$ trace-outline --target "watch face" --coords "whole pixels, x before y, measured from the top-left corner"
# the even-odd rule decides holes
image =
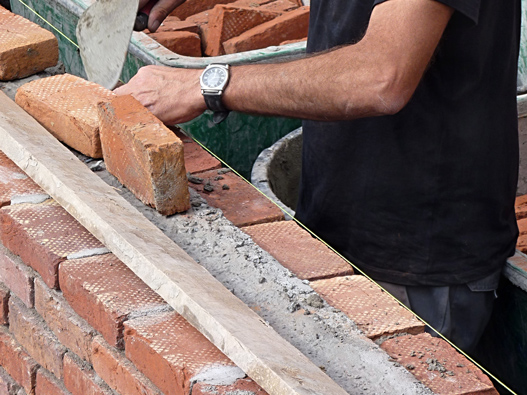
[[[202,77],[202,81],[207,87],[214,88],[221,86],[225,82],[227,78],[227,72],[222,68],[218,67],[214,67],[205,71]]]

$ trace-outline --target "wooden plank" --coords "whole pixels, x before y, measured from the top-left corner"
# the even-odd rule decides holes
[[[110,187],[94,174],[40,125],[4,94],[0,91],[0,149],[132,270],[137,275],[270,394],[335,395],[346,393],[306,357],[281,337],[255,313],[232,294],[228,290]]]

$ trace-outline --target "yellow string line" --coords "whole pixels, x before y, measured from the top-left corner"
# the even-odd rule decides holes
[[[355,270],[375,284],[401,306],[413,315],[414,315],[423,323],[429,327],[435,332],[444,340],[489,376],[506,389],[512,394],[517,395],[516,393],[466,353],[458,347],[409,308],[401,302],[390,293],[377,283],[363,271],[323,240],[306,226],[294,217],[292,219],[299,225],[341,258],[351,266]],[[226,166],[234,173],[250,185],[262,195],[280,209],[281,209],[279,204],[269,197],[256,186],[246,179],[238,172],[195,138],[190,137],[203,148]]]

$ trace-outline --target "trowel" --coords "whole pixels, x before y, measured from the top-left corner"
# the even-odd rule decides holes
[[[137,15],[139,0],[99,0],[89,6],[80,17],[76,30],[80,53],[87,76],[90,81],[97,83],[111,90],[117,85],[126,59],[127,52]]]

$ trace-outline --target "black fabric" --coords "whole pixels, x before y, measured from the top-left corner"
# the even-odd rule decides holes
[[[456,9],[447,27],[429,68],[407,106],[396,115],[364,119],[348,122],[303,122],[303,166],[297,217],[312,230],[375,279],[406,285],[427,285],[438,286],[465,283],[483,278],[499,269],[513,252],[518,232],[514,212],[518,165],[516,82],[520,24],[520,0],[441,0]],[[312,0],[308,52],[316,52],[360,40],[366,30],[375,0]]]

